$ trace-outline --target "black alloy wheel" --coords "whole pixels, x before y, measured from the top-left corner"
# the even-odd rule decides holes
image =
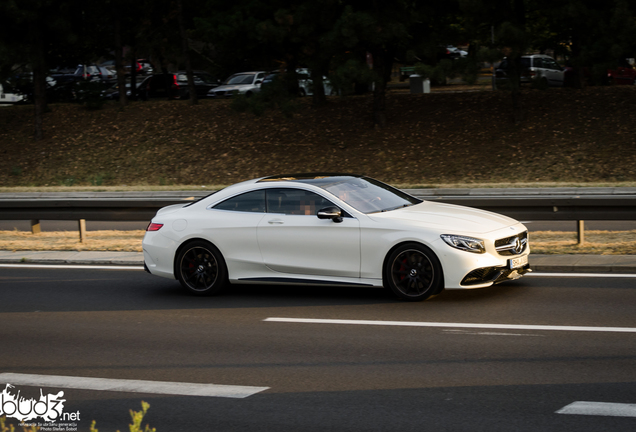
[[[392,252],[387,261],[384,276],[385,284],[401,299],[409,301],[421,301],[439,293],[443,290],[443,280],[441,266],[436,256],[428,247],[415,243],[411,243],[400,246]]]
[[[182,286],[194,294],[199,295],[209,295],[216,294],[227,285],[227,272],[223,258],[219,251],[209,243],[204,241],[195,241],[183,247],[179,254],[175,263],[175,268],[178,279]]]

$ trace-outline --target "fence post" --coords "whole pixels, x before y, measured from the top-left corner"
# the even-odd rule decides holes
[[[585,241],[585,235],[584,220],[578,220],[577,223],[577,243],[578,245],[582,245]]]
[[[30,221],[31,226],[31,230],[32,234],[37,234],[41,233],[41,228],[40,221],[36,219],[34,219]]]
[[[79,239],[80,243],[83,243],[86,239],[86,223],[85,219],[81,219],[77,222],[79,222]]]

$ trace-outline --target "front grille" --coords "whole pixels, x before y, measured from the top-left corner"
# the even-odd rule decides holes
[[[495,241],[495,247],[499,255],[506,256],[518,255],[522,253],[526,250],[528,243],[528,233],[529,232],[525,231],[521,233],[513,236],[500,239]]]

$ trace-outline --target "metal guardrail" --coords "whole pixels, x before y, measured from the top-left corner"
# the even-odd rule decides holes
[[[426,200],[474,207],[506,215],[518,220],[636,220],[636,188],[556,188],[552,189],[406,189],[405,192]],[[31,220],[35,231],[39,229],[39,220],[142,221],[149,221],[159,209],[167,205],[190,202],[206,195],[212,191],[181,191],[173,192],[71,193],[57,194],[53,193],[9,194],[0,194],[0,220]],[[583,239],[583,224],[579,221],[579,240]],[[80,222],[80,237],[82,238],[82,222]]]
[[[625,188],[618,191],[614,188],[594,188],[591,193],[584,189],[572,188],[574,194],[568,189],[526,189],[522,190],[508,189],[503,190],[479,189],[404,189],[407,193],[426,200],[474,207],[506,215],[519,220],[636,220],[636,188]],[[97,221],[149,221],[160,208],[169,205],[189,202],[207,195],[210,191],[201,192],[179,191],[178,192],[86,193],[44,194],[0,194],[0,220],[77,220],[81,219]]]

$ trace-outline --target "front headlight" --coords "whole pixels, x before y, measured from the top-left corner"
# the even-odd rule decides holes
[[[446,243],[455,248],[465,251],[475,253],[485,253],[484,241],[479,239],[470,237],[455,235],[442,234],[441,237]]]

